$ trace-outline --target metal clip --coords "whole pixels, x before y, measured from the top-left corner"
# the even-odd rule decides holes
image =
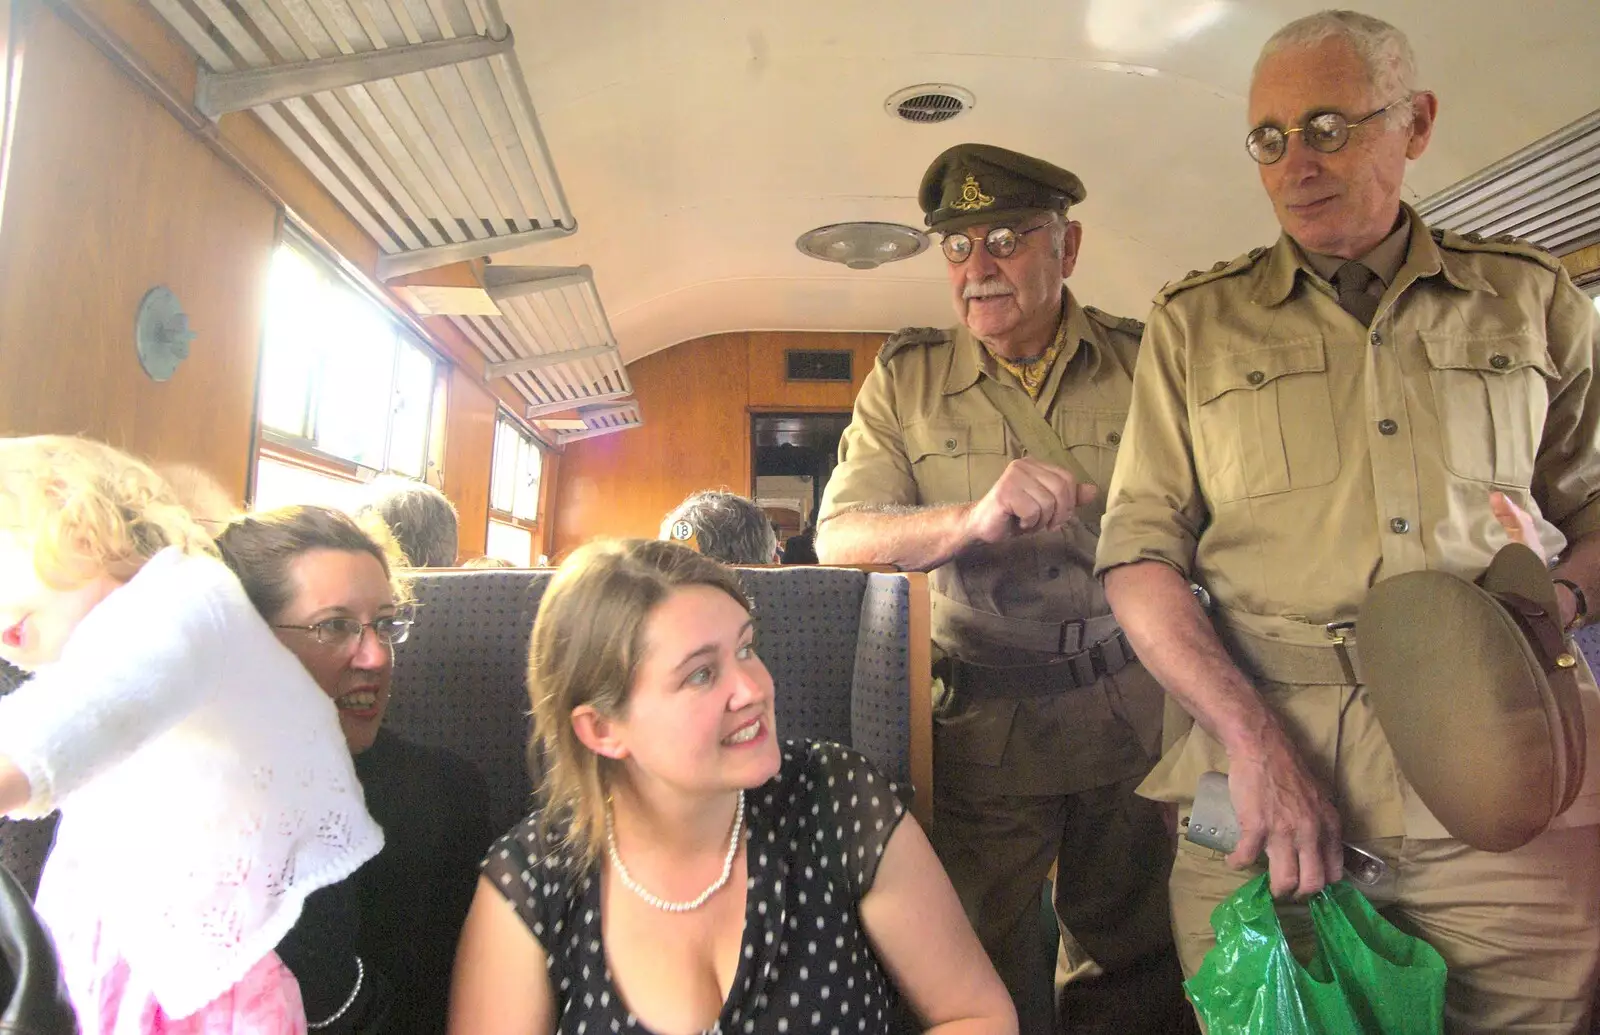
[[[1333,644],[1341,646],[1347,642],[1347,638],[1344,634],[1354,629],[1356,624],[1352,621],[1326,623],[1325,630],[1329,639]]]
[[[1347,842],[1342,845],[1344,872],[1347,877],[1359,884],[1370,887],[1376,885],[1387,873],[1387,864],[1379,857]]]

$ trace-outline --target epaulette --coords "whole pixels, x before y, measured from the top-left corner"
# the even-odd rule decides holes
[[[1564,268],[1559,259],[1546,250],[1536,245],[1508,234],[1486,238],[1474,232],[1462,234],[1440,228],[1430,228],[1430,234],[1438,245],[1455,251],[1472,252],[1487,252],[1517,256],[1534,261],[1558,274]]]
[[[907,327],[893,333],[884,343],[878,355],[879,362],[886,363],[899,351],[910,346],[921,346],[943,344],[950,340],[950,333],[944,329],[929,327]]]
[[[1264,247],[1257,247],[1231,261],[1224,260],[1218,262],[1208,271],[1192,271],[1184,277],[1169,283],[1158,292],[1154,299],[1154,304],[1160,306],[1182,291],[1241,273],[1254,265],[1270,250]]]
[[[1085,306],[1084,311],[1086,316],[1103,326],[1113,330],[1117,330],[1130,334],[1135,337],[1141,337],[1145,326],[1143,322],[1130,317],[1121,317],[1106,313],[1092,306]]]

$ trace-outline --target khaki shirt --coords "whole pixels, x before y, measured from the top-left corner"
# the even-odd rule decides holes
[[[1026,455],[1020,442],[978,386],[985,377],[1025,396],[1024,389],[962,326],[944,334],[925,334],[926,343],[886,348],[859,393],[820,512],[820,522],[858,505],[950,505],[978,500],[989,491],[1011,461]],[[1031,534],[968,549],[932,574],[933,589],[978,610],[1013,618],[1050,621],[1110,614],[1103,592],[1092,573],[1096,536],[1076,520],[1063,530]],[[1066,297],[1067,341],[1033,404],[1103,491],[1109,483],[1130,401],[1140,324],[1080,307],[1069,293]],[[978,663],[1016,664],[1049,658],[1019,658],[1017,650],[971,637],[953,639],[935,635],[939,650]]]
[[[1257,624],[1287,620],[1297,626],[1351,620],[1374,582],[1408,570],[1437,569],[1474,580],[1508,538],[1490,511],[1489,492],[1498,488],[1533,515],[1545,550],[1552,556],[1572,539],[1600,529],[1600,392],[1592,386],[1600,328],[1592,302],[1575,289],[1556,261],[1525,246],[1475,241],[1426,228],[1408,207],[1411,234],[1405,258],[1368,329],[1338,306],[1335,290],[1313,270],[1286,236],[1220,269],[1173,285],[1159,295],[1148,328],[1120,465],[1113,479],[1096,571],[1142,560],[1161,560],[1208,588],[1216,606]],[[1305,729],[1309,741],[1331,735],[1330,753],[1346,752],[1338,778],[1355,813],[1346,822],[1368,836],[1441,836],[1443,830],[1410,797],[1374,722],[1367,735],[1372,757],[1351,757],[1350,727],[1368,724],[1364,706],[1346,712],[1336,698],[1305,721],[1344,730]],[[1196,728],[1186,740],[1207,742],[1179,773],[1170,762],[1186,745],[1175,745],[1145,789],[1169,801],[1192,796],[1196,765],[1226,762],[1219,746]],[[1563,819],[1600,813],[1589,787]]]

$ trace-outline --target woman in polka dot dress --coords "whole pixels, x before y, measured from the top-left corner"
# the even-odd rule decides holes
[[[1015,1033],[1012,1004],[970,928],[924,834],[900,803],[895,788],[860,755],[836,745],[779,742],[773,723],[773,681],[754,651],[750,605],[733,571],[667,541],[592,543],[571,555],[543,598],[533,636],[529,678],[536,730],[532,750],[543,754],[545,806],[495,843],[487,858],[457,955],[450,1030],[455,1035],[678,1033],[880,1033],[889,1031],[901,998],[930,1031]]]

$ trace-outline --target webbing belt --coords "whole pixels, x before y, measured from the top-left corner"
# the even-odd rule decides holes
[[[1219,635],[1236,664],[1247,673],[1271,682],[1307,685],[1355,685],[1363,682],[1358,652],[1351,627],[1343,623],[1327,626],[1219,610],[1211,615]]]
[[[1017,698],[1052,695],[1090,686],[1106,676],[1117,673],[1137,659],[1122,630],[1118,628],[1110,637],[1050,663],[1024,666],[990,666],[946,657],[934,670],[953,691],[980,698]]]

